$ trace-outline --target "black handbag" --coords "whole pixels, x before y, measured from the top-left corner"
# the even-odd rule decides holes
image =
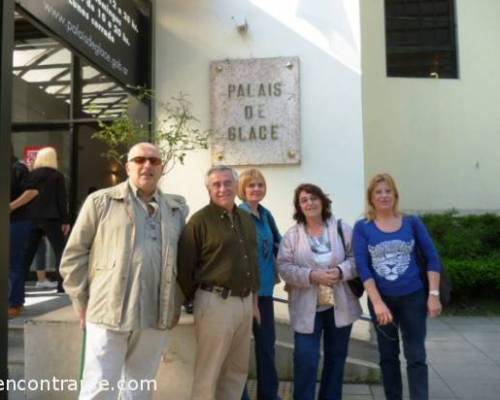
[[[440,301],[443,306],[449,304],[451,300],[452,283],[450,278],[444,266],[439,259],[440,267],[441,267],[440,278],[439,290],[440,296]],[[424,253],[415,240],[415,247],[416,261],[419,268],[421,276],[426,292],[428,292],[429,288],[429,284],[427,272],[428,270],[427,266],[428,266],[427,260]],[[414,221],[412,217],[412,228],[415,235]]]
[[[363,283],[359,277],[346,281],[351,291],[355,296],[359,298],[363,295],[364,291],[364,287]],[[337,232],[339,237],[340,237],[346,258],[347,258],[347,251],[345,239],[342,227],[341,218],[337,222]]]

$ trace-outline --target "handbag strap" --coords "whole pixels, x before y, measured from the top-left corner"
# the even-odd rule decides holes
[[[347,255],[345,239],[344,233],[342,227],[342,221],[343,220],[339,219],[337,221],[337,231],[339,238],[340,236],[341,241],[345,256],[345,259],[347,259]]]
[[[266,212],[266,217],[272,232],[273,240],[273,251],[276,258],[279,249],[280,239],[281,237],[275,221],[273,216],[271,215],[269,211]]]

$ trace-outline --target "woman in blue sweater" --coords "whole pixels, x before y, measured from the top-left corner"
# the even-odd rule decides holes
[[[356,265],[369,297],[369,309],[376,328],[381,368],[386,399],[391,400],[402,400],[402,382],[399,355],[399,331],[402,336],[404,353],[407,363],[407,370],[410,400],[428,400],[428,370],[426,362],[425,340],[426,334],[426,316],[435,317],[442,311],[439,296],[440,264],[438,255],[429,233],[419,217],[401,214],[398,210],[399,195],[395,182],[389,174],[378,174],[370,181],[367,191],[367,209],[366,218],[357,222],[353,232],[353,246]],[[428,290],[416,258],[417,249],[422,253],[427,263]]]

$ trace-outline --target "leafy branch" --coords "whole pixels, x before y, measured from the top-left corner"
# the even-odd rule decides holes
[[[170,172],[178,162],[184,164],[185,158],[188,151],[198,149],[207,149],[210,130],[201,131],[198,127],[199,121],[191,112],[192,105],[188,100],[188,96],[182,93],[168,101],[161,101],[156,98],[154,91],[143,88],[137,88],[137,96],[131,101],[136,102],[147,100],[155,104],[158,117],[153,123],[134,120],[127,111],[110,121],[104,117],[98,117],[99,130],[91,136],[105,143],[109,149],[102,155],[110,160],[114,160],[124,168],[128,149],[135,144],[144,141],[150,141],[159,147],[162,159],[165,165],[165,173]]]

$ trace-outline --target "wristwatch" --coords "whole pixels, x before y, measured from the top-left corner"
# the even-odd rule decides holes
[[[440,296],[440,294],[439,290],[429,290],[429,295],[435,296],[438,297]]]

